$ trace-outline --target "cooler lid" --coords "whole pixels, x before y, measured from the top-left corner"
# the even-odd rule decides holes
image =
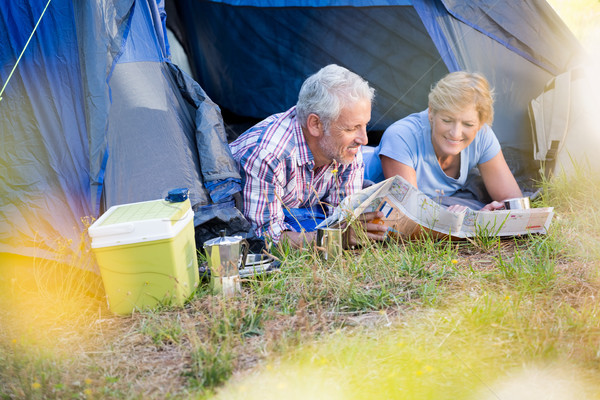
[[[92,248],[105,247],[173,238],[193,219],[193,213],[189,199],[181,202],[170,202],[163,200],[158,200],[113,206],[91,225],[88,232],[92,240]]]
[[[178,202],[174,203],[162,200],[152,201],[115,206],[107,211],[107,217],[97,226],[104,226],[135,221],[158,220],[166,219],[174,223],[183,217],[190,206],[189,202]]]

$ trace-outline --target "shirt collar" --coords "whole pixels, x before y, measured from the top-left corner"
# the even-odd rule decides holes
[[[296,122],[293,126],[296,143],[298,152],[297,161],[298,165],[307,165],[307,167],[312,168],[314,167],[314,157],[307,143],[305,138],[299,121],[296,114],[295,105],[293,111],[290,115]]]

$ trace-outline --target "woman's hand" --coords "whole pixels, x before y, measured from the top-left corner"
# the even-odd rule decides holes
[[[481,209],[483,211],[493,211],[505,209],[503,202],[493,201],[492,202],[488,204]]]
[[[467,209],[468,209],[468,207],[463,205],[455,204],[453,205],[448,206],[448,211],[452,212],[459,213]]]

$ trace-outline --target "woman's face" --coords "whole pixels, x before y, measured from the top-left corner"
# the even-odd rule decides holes
[[[435,112],[429,111],[429,118],[431,126],[432,136],[432,143],[437,157],[457,156],[464,149],[470,145],[475,138],[481,126],[478,113],[474,104],[458,112],[440,111]]]

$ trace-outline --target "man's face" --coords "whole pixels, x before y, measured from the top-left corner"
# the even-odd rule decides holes
[[[335,160],[341,164],[350,164],[355,158],[362,145],[366,145],[368,142],[366,127],[371,117],[371,103],[366,100],[362,100],[343,108],[337,120],[331,123],[328,130],[325,130],[320,143],[321,150],[324,156],[331,161]]]

